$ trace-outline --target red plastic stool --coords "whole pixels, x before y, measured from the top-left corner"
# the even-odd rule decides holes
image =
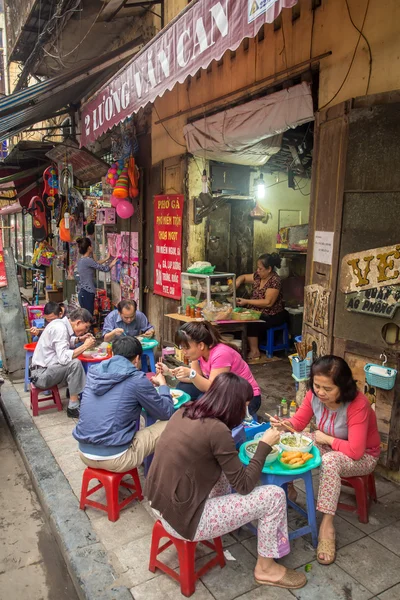
[[[62,411],[63,409],[59,392],[57,386],[53,386],[47,390],[42,390],[35,387],[31,382],[30,389],[30,406],[34,417],[37,417],[41,411],[52,409],[56,406],[58,411]],[[39,403],[49,401],[53,401],[52,403],[45,406],[39,406]],[[42,398],[41,399],[40,395],[48,391],[52,393]]]
[[[157,521],[153,528],[149,569],[153,574],[157,568],[169,575],[175,580],[179,582],[181,587],[181,592],[184,596],[189,597],[195,592],[196,580],[202,576],[209,570],[219,564],[222,568],[226,565],[222,544],[221,537],[214,538],[213,543],[208,541],[192,542],[184,540],[174,537],[164,529],[161,521]],[[216,556],[206,563],[199,571],[195,571],[195,551],[198,543],[201,543],[216,552]],[[179,574],[165,564],[158,560],[157,556],[173,544],[177,550],[179,561]],[[170,539],[160,547],[159,544],[162,537]]]
[[[135,499],[139,501],[143,500],[142,490],[138,473],[136,468],[130,470],[126,472],[117,473],[104,470],[87,467],[83,475],[80,503],[80,509],[84,509],[87,506],[95,507],[108,513],[108,519],[113,522],[118,521],[120,510]],[[107,505],[88,499],[88,497],[103,487],[105,488]],[[128,497],[119,503],[118,496],[120,485],[133,491]],[[122,480],[125,475],[130,475],[134,481],[133,485]],[[97,479],[100,483],[89,490],[89,484],[92,479]]]
[[[367,524],[369,520],[369,505],[371,500],[377,503],[377,497],[375,483],[374,472],[368,475],[353,477],[341,477],[341,484],[353,488],[355,491],[356,506],[342,503],[337,504],[339,509],[351,512],[357,512],[359,522]]]

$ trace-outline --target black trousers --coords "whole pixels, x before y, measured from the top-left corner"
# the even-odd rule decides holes
[[[78,295],[79,305],[80,303],[81,308],[85,308],[86,309],[93,315],[94,311],[94,308],[95,294],[87,291],[83,289],[81,289]]]

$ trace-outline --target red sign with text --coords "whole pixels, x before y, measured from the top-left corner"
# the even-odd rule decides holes
[[[155,251],[154,260],[154,293],[163,296],[174,299],[180,300],[181,296],[182,247],[182,223],[184,195],[160,195],[154,197],[154,247]]]
[[[0,229],[0,287],[6,287],[8,284],[6,274],[3,249],[2,237],[2,233]]]

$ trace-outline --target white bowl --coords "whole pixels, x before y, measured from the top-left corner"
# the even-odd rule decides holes
[[[250,459],[254,457],[259,440],[251,440],[245,443],[245,452],[246,454]],[[274,462],[278,457],[280,450],[279,446],[273,446],[271,453],[266,457],[265,464],[269,464]],[[252,445],[253,445],[255,446],[254,451],[247,448]]]
[[[305,435],[298,433],[294,434],[290,433],[283,433],[280,438],[280,442],[279,447],[284,451],[289,451],[298,452],[309,453],[313,445],[313,441]],[[287,439],[287,438],[296,439],[296,445],[294,446],[285,444],[282,440]]]

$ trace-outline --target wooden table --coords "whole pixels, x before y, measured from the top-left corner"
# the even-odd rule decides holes
[[[246,321],[234,320],[225,320],[212,322],[222,333],[240,333],[242,342],[242,356],[245,361],[247,361],[247,323],[262,323],[265,321],[259,320]],[[163,315],[169,318],[183,322],[195,322],[201,319],[192,318],[182,314],[174,313]],[[204,322],[204,319],[200,320]]]

